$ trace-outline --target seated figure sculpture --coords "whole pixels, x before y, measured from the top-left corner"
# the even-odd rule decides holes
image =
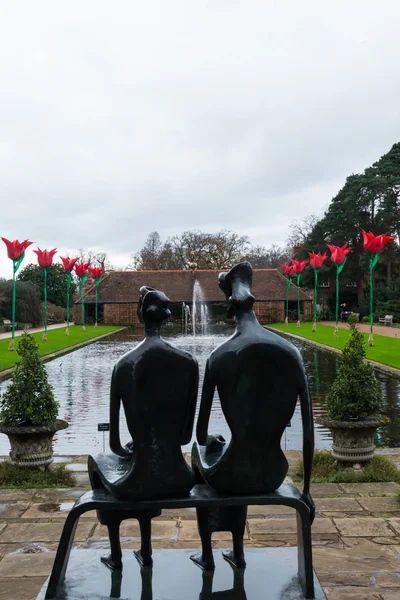
[[[192,355],[173,346],[160,337],[160,325],[171,314],[168,308],[169,300],[164,293],[149,287],[141,287],[138,309],[138,316],[145,326],[145,339],[132,350],[121,357],[115,365],[112,376],[110,396],[110,447],[113,454],[104,454],[88,458],[88,470],[93,490],[105,489],[120,500],[142,500],[189,494],[195,482],[194,473],[183,457],[181,446],[189,443],[192,436],[198,389],[198,363]],[[143,565],[151,565],[151,519],[161,513],[141,511],[122,516],[98,513],[99,520],[108,527],[111,545],[111,555],[101,560],[112,569],[122,569],[119,531],[121,520],[128,518],[138,518],[141,530],[143,547],[135,555]],[[121,401],[123,405],[128,428],[132,441],[122,448],[120,438],[119,421]]]
[[[234,495],[261,494],[277,491],[287,475],[288,464],[281,447],[281,438],[294,413],[298,397],[300,398],[303,432],[304,486],[302,497],[310,509],[311,520],[316,512],[309,490],[314,441],[312,409],[305,369],[300,352],[289,342],[259,325],[253,309],[254,297],[251,293],[252,269],[250,263],[241,263],[228,272],[219,274],[219,286],[226,295],[230,307],[227,315],[236,317],[236,331],[229,339],[214,350],[207,361],[197,428],[197,439],[192,450],[192,463],[198,482],[207,482],[217,493]],[[197,510],[199,531],[202,541],[202,553],[191,558],[204,569],[214,569],[211,541],[211,534],[215,531],[231,531],[233,536],[233,551],[223,555],[235,567],[244,567],[243,537],[246,521],[247,507],[230,507],[211,511],[205,507]],[[208,426],[215,388],[218,390],[221,406],[232,436],[229,444],[220,436],[208,436]]]

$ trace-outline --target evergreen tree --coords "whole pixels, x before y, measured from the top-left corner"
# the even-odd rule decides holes
[[[326,409],[329,418],[341,421],[356,420],[372,416],[379,415],[383,407],[383,400],[381,390],[373,369],[372,365],[365,360],[366,356],[364,338],[362,334],[358,329],[354,317],[350,317],[349,322],[351,330],[349,339],[343,351],[342,362],[337,374],[336,378],[326,399]]]
[[[0,420],[3,426],[42,425],[54,422],[57,417],[59,406],[54,397],[52,386],[49,384],[46,369],[40,358],[36,341],[30,334],[24,333],[19,340],[17,351],[21,358],[17,363],[11,377],[11,382],[6,391],[0,398]]]

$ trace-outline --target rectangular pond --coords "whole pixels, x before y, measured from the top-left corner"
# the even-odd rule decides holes
[[[56,434],[54,444],[55,453],[61,455],[91,454],[103,451],[103,434],[97,431],[97,424],[109,421],[109,388],[113,366],[120,356],[131,349],[142,339],[124,331],[58,358],[46,364],[50,382],[54,388],[56,398],[60,404],[59,417],[69,422],[69,428]],[[315,418],[323,411],[324,402],[339,365],[340,357],[333,353],[316,347],[304,341],[290,339],[301,351],[305,362],[309,378]],[[379,446],[400,447],[400,379],[378,369],[376,373],[380,382],[385,400],[385,409],[392,422],[389,426],[378,432],[375,442]],[[200,371],[199,392],[201,389],[206,361],[212,350],[225,340],[226,336],[179,336],[169,339],[172,343],[194,354],[198,360]],[[282,440],[282,447],[286,449],[302,449],[302,434],[300,410],[298,405],[290,426],[286,430]],[[222,434],[227,441],[230,437],[230,433],[221,410],[218,395],[215,394],[209,429],[211,434]],[[324,449],[330,446],[330,432],[316,424],[315,434],[317,449]],[[130,440],[124,419],[123,411],[121,411],[121,439],[124,444]],[[8,437],[0,434],[0,455],[6,455],[9,451]],[[7,380],[0,383],[0,393],[4,392],[8,384]],[[106,434],[106,451],[108,448],[108,434]],[[189,450],[192,445],[188,445],[185,450]]]

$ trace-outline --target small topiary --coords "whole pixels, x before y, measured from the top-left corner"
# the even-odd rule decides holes
[[[21,358],[17,363],[16,367],[11,377],[11,382],[4,394],[0,398],[0,421],[3,426],[16,426],[45,425],[56,421],[58,412],[58,402],[54,399],[53,388],[49,383],[45,367],[41,360],[35,339],[29,333],[24,333],[19,340],[17,351]]]
[[[357,327],[355,319],[351,315],[348,320],[351,329],[350,336],[343,351],[342,362],[337,374],[336,378],[326,399],[326,406],[327,416],[331,419],[341,421],[350,421],[364,419],[368,417],[380,415],[383,407],[383,399],[380,387],[375,375],[372,365],[365,360],[366,355],[364,337]]]

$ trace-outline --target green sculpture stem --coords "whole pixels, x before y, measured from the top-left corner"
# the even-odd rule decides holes
[[[16,274],[25,256],[25,252],[24,251],[18,259],[12,259],[13,263],[13,272],[12,295],[12,337],[10,345],[10,350],[14,350],[14,343],[13,345],[15,335],[16,315]]]
[[[374,254],[370,254],[369,257],[370,282],[370,334],[372,337],[373,331],[373,270],[376,265],[378,261],[379,256],[378,252]]]
[[[67,285],[67,305],[66,310],[67,328],[69,327],[70,321],[70,298],[71,278],[71,271],[67,271],[66,273]]]
[[[82,327],[84,330],[85,326],[85,319],[84,298],[84,289],[88,275],[88,273],[86,273],[86,274],[80,277],[80,281],[81,301]]]
[[[292,278],[291,277],[287,277],[286,292],[286,317],[288,321],[288,312],[289,294],[289,290],[292,282]]]
[[[300,322],[301,311],[300,308],[300,285],[301,273],[298,273],[297,276],[297,288],[298,302],[298,322]]]
[[[44,332],[46,335],[47,331],[47,267],[43,267],[44,277]]]
[[[341,265],[336,265],[336,327],[338,327],[339,313],[339,266]]]
[[[314,269],[315,278],[314,279],[314,314],[313,319],[314,323],[316,323],[317,311],[317,294],[318,278],[318,274],[319,270],[318,269]]]

